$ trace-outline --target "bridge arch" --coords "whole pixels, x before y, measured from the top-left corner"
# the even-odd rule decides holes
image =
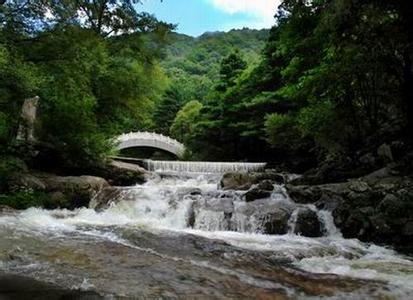
[[[173,154],[178,157],[182,157],[185,151],[185,146],[181,143],[176,140],[166,136],[159,134],[151,132],[131,132],[117,136],[115,140],[117,143],[117,150],[121,150],[129,148],[140,147],[150,147],[166,151]]]

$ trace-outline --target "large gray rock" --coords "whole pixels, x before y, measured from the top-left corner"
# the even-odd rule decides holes
[[[288,221],[294,208],[286,203],[277,202],[270,199],[263,199],[261,200],[257,200],[237,207],[234,213],[234,230],[239,230],[241,226],[244,231],[259,231],[266,234],[284,234],[288,232]]]
[[[274,186],[270,180],[265,180],[261,182],[256,186],[252,187],[249,191],[246,192],[244,197],[246,202],[251,202],[256,200],[259,199],[269,198],[271,196],[273,189],[274,191]]]
[[[18,140],[22,140],[30,142],[34,142],[35,138],[34,133],[37,114],[37,110],[39,102],[39,98],[37,95],[36,97],[25,99],[22,107],[21,116],[21,122],[19,126],[17,138]]]
[[[220,187],[225,190],[247,190],[254,184],[251,175],[247,173],[231,172],[232,173],[228,173],[224,174],[220,182]]]
[[[121,186],[129,186],[137,184],[141,184],[145,182],[150,178],[151,178],[152,174],[143,168],[137,165],[118,161],[111,160],[113,161],[109,161],[102,172],[102,177],[106,178],[112,185]]]
[[[316,212],[308,208],[302,208],[297,212],[296,225],[295,223],[294,233],[302,235],[308,237],[319,237],[323,235],[322,230],[322,225],[318,217]]]
[[[246,190],[250,189],[253,185],[261,183],[265,181],[274,184],[281,184],[285,183],[285,176],[272,170],[268,170],[264,172],[252,172],[248,173],[242,172],[233,172],[225,173],[222,178],[220,182],[220,188],[227,190]]]
[[[105,187],[94,196],[89,203],[89,208],[95,209],[97,211],[101,211],[108,208],[109,207],[111,203],[117,203],[123,199],[123,194],[121,189],[113,187]]]
[[[23,174],[13,174],[12,187],[14,191],[41,192],[49,197],[51,201],[48,201],[49,208],[54,208],[58,207],[67,208],[74,208],[89,205],[89,201],[93,198],[103,189],[109,187],[108,182],[103,178],[91,176],[67,176],[65,177],[47,173],[27,173]]]
[[[362,178],[340,183],[317,185],[305,185],[299,186],[287,185],[286,188],[292,200],[298,203],[313,203],[320,209],[326,209],[332,211],[335,223],[346,238],[357,238],[363,241],[391,245],[402,251],[408,251],[413,252],[413,241],[406,239],[403,232],[409,232],[410,224],[413,214],[413,182],[411,178],[407,177],[395,176],[393,169],[386,168]]]

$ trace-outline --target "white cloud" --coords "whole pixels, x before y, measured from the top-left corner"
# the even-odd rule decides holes
[[[215,7],[230,14],[245,13],[253,15],[257,20],[257,26],[267,27],[275,24],[274,17],[277,8],[280,4],[281,0],[209,0]]]

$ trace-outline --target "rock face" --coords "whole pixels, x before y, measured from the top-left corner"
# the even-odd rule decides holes
[[[13,190],[18,191],[26,191],[41,192],[47,194],[50,198],[50,207],[46,208],[54,208],[58,207],[70,209],[83,206],[87,207],[89,205],[89,201],[103,189],[109,187],[108,182],[103,178],[91,176],[72,176],[64,177],[46,173],[29,173],[25,174],[15,174],[11,184]]]
[[[295,226],[294,229],[294,233],[302,235],[308,237],[320,237],[323,235],[322,230],[322,225],[318,218],[317,213],[309,208],[300,208],[297,213]]]
[[[19,127],[17,139],[31,142],[35,141],[34,132],[37,113],[37,109],[39,101],[39,97],[38,96],[26,99],[23,104],[21,114],[21,123]]]
[[[98,175],[108,180],[112,185],[119,186],[129,186],[137,184],[141,184],[147,181],[151,174],[143,168],[137,165],[123,162],[115,161],[109,161],[103,168],[98,171]]]
[[[288,221],[294,208],[284,203],[278,203],[268,199],[255,200],[256,201],[237,206],[234,212],[232,223],[232,229],[239,231],[261,232],[265,234],[286,234],[288,231]]]
[[[254,184],[258,184],[264,181],[267,181],[271,183],[276,183],[280,184],[285,182],[285,178],[284,175],[271,170],[267,170],[266,172],[254,172],[250,173],[236,172],[231,172],[224,174],[220,182],[220,187],[224,190],[247,190],[251,188]]]
[[[248,190],[253,184],[252,179],[250,175],[246,173],[228,173],[224,174],[220,182],[220,187],[225,190]]]
[[[340,229],[345,238],[357,238],[363,241],[392,245],[403,252],[413,253],[412,227],[413,221],[413,180],[408,177],[382,177],[383,171],[365,177],[341,183],[317,185],[305,185],[297,186],[289,184],[285,187],[293,200],[298,203],[310,203],[315,204],[317,208],[331,210],[333,215],[336,226]],[[307,224],[302,230],[312,227],[317,227],[313,224]],[[301,218],[307,223],[308,216]]]
[[[246,192],[245,197],[246,202],[250,202],[254,201],[258,199],[262,199],[270,197],[273,190],[274,190],[274,186],[270,180],[264,180],[254,187],[253,187],[248,191]]]

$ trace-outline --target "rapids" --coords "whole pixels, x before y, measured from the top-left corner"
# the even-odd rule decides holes
[[[50,211],[34,208],[19,212],[0,215],[0,297],[14,294],[5,284],[11,277],[35,280],[36,284],[23,284],[18,287],[23,296],[39,293],[52,300],[56,290],[88,292],[88,299],[103,299],[139,297],[161,298],[168,297],[303,299],[324,297],[334,299],[374,299],[378,298],[413,299],[413,260],[387,248],[343,238],[335,226],[330,211],[316,211],[323,224],[324,236],[319,238],[309,238],[294,234],[295,214],[290,217],[288,235],[263,235],[262,224],[253,218],[246,218],[235,212],[246,205],[241,191],[220,191],[218,187],[219,175],[199,174],[188,176],[169,176],[157,177],[143,185],[123,188],[124,199],[114,202],[106,209],[99,211],[88,208]],[[295,207],[282,186],[277,186],[267,203],[288,207]],[[52,293],[46,295],[42,284],[50,285]],[[232,203],[235,213],[228,215],[228,203]]]

